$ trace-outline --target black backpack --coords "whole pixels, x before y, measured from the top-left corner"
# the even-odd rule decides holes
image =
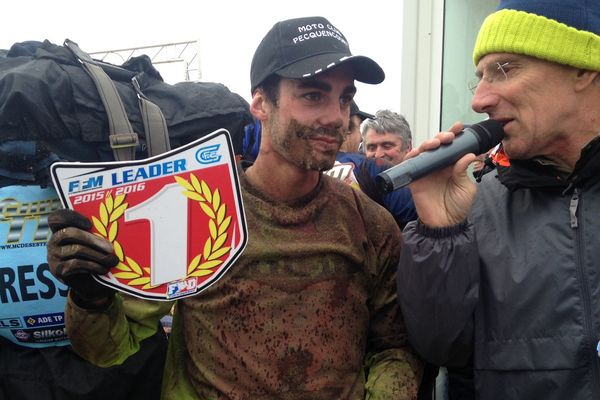
[[[183,82],[172,85],[165,83],[147,55],[135,57],[118,66],[93,59],[73,42],[67,39],[62,47],[46,41],[42,42],[31,41],[14,44],[9,51],[0,51],[0,145],[15,141],[32,141],[64,160],[77,161],[106,161],[135,159],[161,153],[194,140],[220,128],[230,131],[235,154],[241,154],[244,126],[253,121],[248,104],[243,98],[220,83],[204,82]],[[0,162],[0,169],[16,167],[4,165]]]

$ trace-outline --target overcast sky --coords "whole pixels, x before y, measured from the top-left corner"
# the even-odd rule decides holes
[[[276,21],[283,19],[316,15],[324,16],[345,34],[353,53],[369,56],[379,63],[386,73],[386,79],[381,85],[369,85],[357,83],[358,91],[356,99],[361,109],[373,113],[379,109],[386,108],[399,112],[400,99],[402,0],[293,0],[289,1],[243,0],[144,0],[104,0],[100,1],[72,0],[2,0],[2,23],[0,27],[0,48],[8,48],[15,42],[47,39],[56,44],[62,44],[66,37],[74,41],[86,52],[92,52],[186,41],[199,40],[201,44],[202,80],[220,82],[249,100],[249,72],[252,55],[261,39]]]

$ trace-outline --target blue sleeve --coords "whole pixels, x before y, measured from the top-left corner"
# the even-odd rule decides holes
[[[411,192],[408,188],[402,188],[381,196],[382,204],[393,216],[400,228],[403,229],[407,223],[417,219],[417,215]],[[379,173],[384,171],[393,166],[382,159],[368,158],[362,154],[354,153],[339,153],[337,159],[343,162],[353,162],[355,165],[355,175],[360,175],[360,168],[366,169],[373,180]]]
[[[406,225],[409,222],[417,219],[417,215],[411,192],[408,188],[401,188],[386,194],[383,198],[384,205],[392,214],[401,228],[402,230]]]
[[[474,311],[479,301],[480,269],[478,249],[473,226],[466,221],[458,226],[442,228],[430,228],[418,221],[409,223],[403,232],[403,244],[399,262],[397,278],[398,296],[410,343],[425,360],[436,365],[463,367],[467,365],[472,355],[474,335]]]

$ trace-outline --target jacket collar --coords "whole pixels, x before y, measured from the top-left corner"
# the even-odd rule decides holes
[[[594,182],[600,178],[600,135],[589,143],[582,149],[580,158],[576,164],[574,170],[570,175],[566,176],[553,165],[545,163],[540,163],[539,160],[510,160],[510,165],[497,165],[498,177],[501,183],[512,191],[522,188],[536,188],[555,191],[570,192],[574,188],[580,186],[584,186],[589,183]]]

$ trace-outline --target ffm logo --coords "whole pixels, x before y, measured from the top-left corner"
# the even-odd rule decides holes
[[[222,156],[218,154],[218,149],[219,151],[220,144],[213,145],[201,148],[196,152],[195,157],[197,161],[201,164],[210,164],[215,163],[220,161]]]
[[[190,278],[171,283],[167,286],[167,298],[171,299],[183,296],[183,295],[196,292],[197,286],[197,278]]]
[[[69,182],[68,187],[68,193],[72,193],[100,188],[103,186],[103,176],[92,176],[87,179],[79,181],[75,180]]]

